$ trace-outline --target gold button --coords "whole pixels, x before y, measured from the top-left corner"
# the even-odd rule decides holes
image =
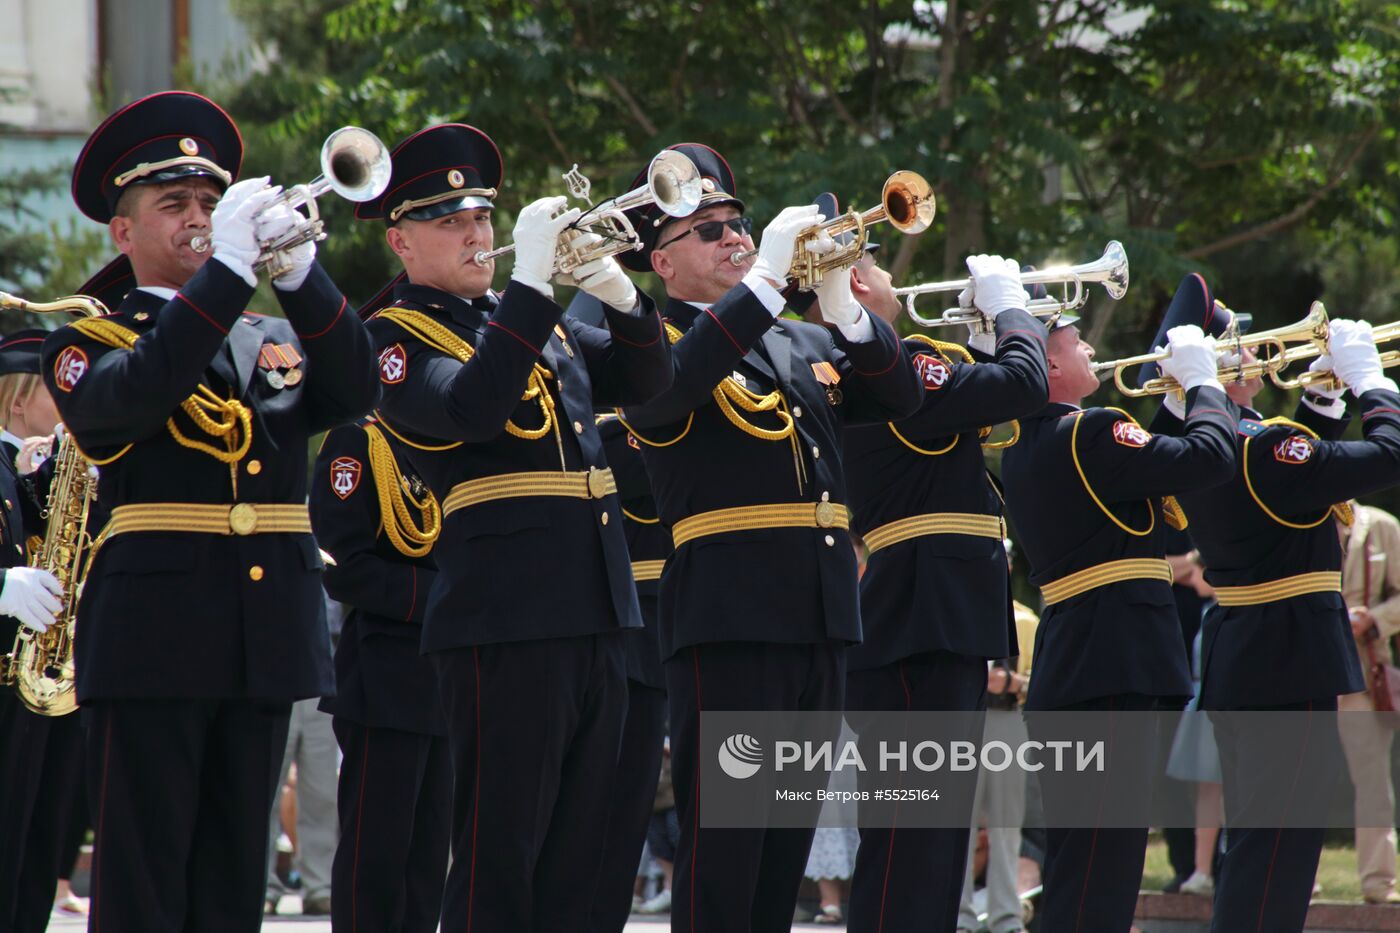
[[[13,509],[13,504],[10,499],[6,498],[4,501],[5,507],[7,509]]]
[[[606,526],[610,520],[608,512],[604,512],[601,516],[601,523]]]
[[[801,406],[797,406],[793,408],[793,415],[798,418],[802,417],[803,412]]]
[[[825,535],[824,541],[827,546],[834,546],[835,542],[834,536],[829,535]]]
[[[821,495],[821,501],[826,502],[830,501],[830,493],[825,491]]]
[[[259,565],[253,565],[248,572],[250,579],[255,582],[262,580],[264,576],[264,569]]]
[[[812,454],[814,459],[819,459],[821,454],[819,447],[813,444],[812,450]]]
[[[257,475],[261,472],[262,466],[261,461],[254,459],[247,463],[246,470],[251,475]]]
[[[573,424],[574,429],[577,434],[582,434],[584,429],[582,423],[576,420]]]

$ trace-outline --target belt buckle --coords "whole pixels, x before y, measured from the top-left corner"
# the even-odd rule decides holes
[[[587,487],[590,499],[602,499],[607,493],[607,478],[604,471],[595,467],[590,467],[587,476]]]
[[[836,509],[833,503],[829,501],[822,501],[816,504],[815,513],[815,519],[818,527],[825,528],[831,527],[835,524],[836,516]]]
[[[228,519],[230,528],[234,534],[241,536],[252,534],[256,529],[258,522],[258,516],[255,507],[249,503],[238,503],[231,508]]]

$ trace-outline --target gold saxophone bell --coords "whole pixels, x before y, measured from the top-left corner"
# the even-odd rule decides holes
[[[850,268],[865,254],[869,226],[886,221],[904,235],[915,235],[928,229],[936,215],[936,199],[931,187],[920,174],[902,169],[890,175],[883,185],[880,205],[863,212],[853,210],[805,230],[798,235],[788,276],[801,289],[811,289],[819,285],[827,274]],[[850,241],[819,252],[815,247],[819,241],[832,240],[851,233]],[[757,249],[735,252],[729,260],[739,266],[758,253]]]

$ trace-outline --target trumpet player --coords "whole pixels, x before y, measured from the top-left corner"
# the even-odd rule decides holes
[[[668,387],[672,362],[657,310],[609,257],[580,266],[573,276],[603,304],[607,327],[591,327],[561,315],[551,283],[560,237],[580,212],[562,209],[564,198],[544,198],[521,209],[514,231],[515,259],[510,282],[500,295],[490,291],[493,267],[474,258],[493,246],[492,207],[504,171],[499,152],[488,135],[468,125],[442,124],[418,132],[395,148],[393,177],[384,196],[360,206],[358,217],[385,222],[387,241],[406,272],[370,325],[380,350],[381,426],[401,442],[415,471],[441,503],[444,524],[435,551],[439,572],[426,599],[421,646],[438,673],[454,775],[451,850],[442,919],[444,929],[518,930],[581,929],[587,924],[599,862],[578,857],[603,839],[626,702],[622,632],[641,625],[619,500],[594,420],[594,407],[643,400]]]
[[[673,777],[680,827],[671,916],[673,931],[787,931],[812,839],[812,829],[703,828],[699,796],[700,762],[715,752],[699,747],[701,713],[707,710],[841,710],[844,701],[846,646],[860,640],[855,556],[846,534],[849,523],[840,431],[846,423],[900,418],[916,408],[922,391],[891,327],[859,306],[846,273],[829,274],[816,292],[829,328],[777,319],[797,240],[823,219],[815,206],[787,207],[765,229],[755,258],[735,266],[730,257],[753,246],[733,172],[718,152],[697,143],[676,146],[700,168],[704,190],[699,210],[675,220],[646,209],[635,212],[632,223],[644,235],[645,249],[625,255],[631,268],[656,272],[668,293],[666,312],[678,371],[675,386],[648,403],[625,407],[622,422],[639,442],[662,523],[670,527],[675,548],[662,574],[658,607],[660,641],[669,702]]]
[[[287,320],[243,314],[258,281],[254,271],[264,243],[296,226],[299,217],[261,177],[234,183],[242,159],[242,142],[230,116],[199,94],[164,91],[120,108],[90,135],[74,168],[72,192],[80,210],[107,228],[136,284],[111,316],[81,320],[55,331],[43,344],[42,373],[71,436],[101,468],[100,497],[112,512],[87,578],[77,624],[77,696],[85,717],[90,795],[96,838],[92,872],[91,927],[105,931],[258,930],[262,919],[267,827],[293,699],[325,694],[334,688],[321,589],[322,564],[306,512],[307,437],[368,410],[376,395],[374,359],[367,332],[316,260],[310,242],[294,249],[287,273],[272,284]],[[213,250],[196,252],[194,238],[207,236]]]
[[[1364,689],[1340,582],[1342,555],[1333,515],[1349,521],[1348,500],[1400,484],[1400,398],[1394,381],[1385,377],[1368,323],[1336,320],[1328,328],[1328,351],[1309,367],[1314,374],[1332,372],[1342,385],[1306,392],[1294,421],[1262,418],[1250,409],[1236,431],[1237,465],[1229,482],[1215,488],[1184,491],[1181,500],[1218,601],[1204,619],[1202,710],[1286,710],[1302,720],[1285,741],[1240,726],[1235,717],[1213,715],[1220,752],[1229,835],[1216,889],[1211,929],[1302,931],[1323,841],[1323,829],[1285,827],[1290,803],[1328,799],[1342,762],[1336,723],[1337,696]],[[1172,319],[1219,324],[1216,305],[1204,280],[1194,276],[1181,283]],[[1154,430],[1177,435],[1183,430],[1178,402],[1169,397],[1153,423]],[[1339,441],[1347,420],[1342,391],[1350,391],[1360,415],[1363,441]],[[1282,774],[1299,774],[1291,801],[1268,792]],[[1222,374],[1239,365],[1232,359],[1223,362]],[[1299,772],[1302,759],[1315,765]]]
[[[1181,705],[1190,693],[1188,666],[1170,587],[1164,531],[1173,507],[1162,498],[1227,482],[1235,466],[1235,411],[1216,376],[1215,342],[1195,328],[1173,328],[1163,368],[1187,388],[1186,429],[1180,438],[1150,434],[1119,409],[1079,407],[1099,386],[1092,368],[1093,348],[1080,338],[1077,326],[1060,321],[1047,342],[1048,405],[1021,422],[1021,438],[1002,458],[1008,509],[1030,560],[1030,581],[1041,588],[1046,605],[1035,644],[1036,672],[1028,695],[1027,710],[1090,710],[1111,713],[1116,726],[1122,713]],[[1079,772],[1056,781],[1042,773],[1048,829],[1047,867],[1040,923],[1048,930],[1126,930],[1131,927],[1143,865],[1147,828],[1067,827],[1055,817],[1073,803],[1067,792],[1105,797],[1112,789]],[[1153,772],[1149,755],[1132,756],[1141,771],[1113,776],[1134,788],[1147,787]],[[1135,731],[1122,719],[1122,731],[1130,742]]]
[[[857,732],[858,711],[917,710],[979,711],[986,708],[987,660],[1016,655],[1000,495],[984,461],[978,429],[1033,414],[1047,403],[1046,326],[1026,311],[1027,297],[1016,262],[995,255],[969,257],[974,304],[995,327],[995,333],[973,338],[979,363],[961,347],[916,335],[903,341],[923,388],[919,411],[897,422],[847,429],[845,452],[854,525],[866,542],[870,557],[860,584],[863,643],[849,649],[846,709]],[[969,829],[863,828],[852,883],[849,928],[858,932],[900,928],[957,928]],[[871,254],[851,271],[852,290],[867,308],[891,324],[903,309]],[[966,809],[966,826],[972,825],[972,787],[961,802],[950,792],[948,802]],[[966,739],[980,740],[980,717],[969,717]]]

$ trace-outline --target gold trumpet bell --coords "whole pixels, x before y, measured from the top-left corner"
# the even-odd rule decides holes
[[[900,170],[892,174],[885,183],[882,190],[882,207],[889,223],[903,234],[912,235],[923,232],[930,227],[936,213],[936,199],[931,187],[921,175],[912,171]]]

